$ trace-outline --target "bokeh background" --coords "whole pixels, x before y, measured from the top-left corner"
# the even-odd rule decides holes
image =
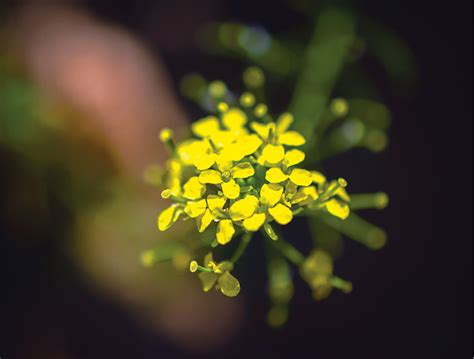
[[[201,293],[195,278],[163,264],[147,270],[140,266],[139,253],[160,239],[155,226],[156,215],[162,206],[157,191],[144,184],[143,171],[148,164],[161,163],[166,156],[156,137],[161,126],[179,128],[203,113],[179,94],[180,79],[189,72],[200,72],[209,79],[221,79],[238,86],[240,74],[248,63],[207,52],[195,39],[204,25],[216,21],[236,21],[265,28],[271,33],[287,33],[304,40],[309,34],[306,1],[189,0],[161,1],[94,0],[69,2],[7,1],[0,4],[0,126],[0,358],[196,358],[214,356],[225,358],[259,357],[370,358],[458,358],[471,355],[472,143],[472,1],[444,3],[417,1],[338,1],[339,5],[352,7],[361,18],[372,19],[397,36],[414,61],[406,78],[393,76],[370,56],[361,59],[378,96],[392,112],[389,148],[377,155],[361,149],[338,156],[327,163],[329,177],[343,175],[357,192],[385,190],[392,200],[386,210],[366,213],[369,219],[385,228],[390,238],[386,247],[374,253],[348,240],[337,265],[338,271],[355,284],[351,295],[336,293],[321,303],[314,303],[306,286],[298,280],[288,325],[275,331],[263,321],[268,307],[264,276],[257,271],[241,278],[244,290],[237,300]],[[277,95],[282,109],[289,100],[284,88]],[[388,51],[396,66],[398,53]]]

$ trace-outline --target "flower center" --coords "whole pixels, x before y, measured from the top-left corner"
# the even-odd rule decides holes
[[[231,175],[230,171],[226,171],[222,173],[222,179],[225,183],[226,182],[230,181],[231,177]]]

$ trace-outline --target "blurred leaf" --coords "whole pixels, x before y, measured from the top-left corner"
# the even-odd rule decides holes
[[[346,59],[350,45],[354,39],[355,18],[350,12],[333,8],[329,8],[321,12],[317,22],[315,31],[312,39],[306,50],[303,61],[303,66],[297,82],[292,101],[290,105],[290,110],[295,116],[295,130],[305,134],[309,140],[315,128],[319,123],[327,105],[328,100]],[[311,141],[307,142],[307,147],[311,147]]]
[[[250,61],[251,63],[259,66],[270,73],[284,76],[295,71],[299,62],[297,56],[271,35],[264,28],[228,22],[230,23],[214,23],[207,26],[198,34],[198,41],[200,45],[208,51],[215,54],[230,56]]]

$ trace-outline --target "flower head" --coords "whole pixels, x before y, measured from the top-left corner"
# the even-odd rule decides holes
[[[305,153],[296,147],[306,144],[304,136],[290,128],[294,119],[290,113],[282,113],[275,122],[261,123],[255,113],[263,110],[248,111],[250,106],[258,107],[252,94],[247,93],[241,96],[242,108],[221,102],[218,106],[219,111],[218,115],[204,117],[192,124],[192,133],[196,137],[177,144],[170,143],[173,139],[171,131],[165,129],[160,136],[171,150],[172,159],[168,163],[167,189],[163,193],[163,197],[168,198],[174,203],[159,215],[158,224],[160,230],[166,230],[181,217],[195,219],[198,232],[202,232],[215,222],[216,228],[215,242],[222,245],[229,243],[237,232],[254,232],[273,222],[283,225],[290,223],[295,216],[305,210],[324,210],[340,218],[347,218],[349,206],[344,202],[350,199],[344,189],[346,183],[342,179],[328,183],[323,175],[297,166],[305,160]]]

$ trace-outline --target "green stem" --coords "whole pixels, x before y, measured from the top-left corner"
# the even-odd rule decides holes
[[[282,239],[280,236],[279,239],[275,241],[271,241],[271,244],[278,250],[291,262],[297,266],[300,266],[303,262],[305,258],[303,254],[298,250],[290,244]]]
[[[231,258],[230,261],[235,264],[240,258],[245,251],[251,240],[253,233],[249,232],[245,233],[244,233],[238,246]]]
[[[303,62],[290,107],[290,111],[295,115],[295,130],[310,135],[320,123],[326,109],[328,100],[344,65],[350,45],[354,38],[355,22],[354,16],[350,13],[336,8],[328,8],[321,12],[312,38],[304,54]],[[305,145],[310,149],[313,144],[312,139]]]
[[[380,192],[379,193],[361,194],[352,194],[350,203],[349,203],[351,210],[369,209],[373,208],[378,209],[383,209],[388,205],[389,199],[386,193]]]
[[[332,276],[330,282],[331,280],[331,284],[333,287],[338,289],[345,293],[349,293],[351,292],[353,288],[352,283],[341,278],[336,276]]]
[[[354,240],[365,245],[369,248],[374,250],[382,248],[386,242],[386,234],[384,230],[368,222],[352,212],[347,219],[341,220],[329,214],[322,212],[320,212],[317,217],[318,218],[341,233]]]

